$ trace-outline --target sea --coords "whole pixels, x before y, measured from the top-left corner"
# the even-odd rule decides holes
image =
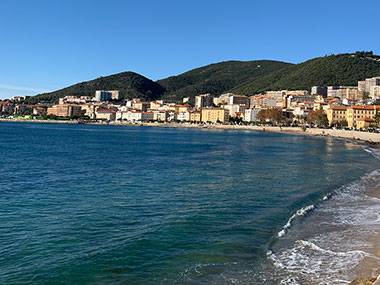
[[[380,270],[380,199],[371,194],[380,186],[380,162],[377,150],[354,142],[330,138],[288,134],[237,130],[220,130],[106,125],[15,123],[0,122],[0,284],[347,284],[359,276],[375,276]]]

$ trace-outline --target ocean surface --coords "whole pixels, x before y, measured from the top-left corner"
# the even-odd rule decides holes
[[[377,237],[380,232],[380,199],[369,197],[366,192],[380,186],[380,163],[376,151],[347,141],[298,135],[245,131],[113,126],[18,123],[0,123],[0,284],[346,284],[362,273],[373,274],[380,266],[378,252],[380,243]]]

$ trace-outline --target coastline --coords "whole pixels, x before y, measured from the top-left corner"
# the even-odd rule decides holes
[[[131,126],[165,127],[172,128],[191,128],[208,130],[206,129],[235,130],[264,131],[278,133],[288,133],[302,135],[329,137],[352,140],[370,144],[375,146],[380,144],[380,133],[376,133],[348,130],[327,129],[313,128],[307,128],[304,130],[300,127],[290,127],[268,126],[258,126],[236,125],[206,125],[190,124],[168,123],[141,123],[137,124],[114,122],[110,123],[94,122],[65,121],[55,120],[35,120],[13,119],[0,119],[0,122],[10,122],[33,123],[46,123],[69,124],[83,124],[106,125]]]
[[[139,126],[154,127],[181,128],[187,128],[207,130],[242,130],[277,133],[286,133],[298,135],[303,135],[335,138],[339,139],[352,140],[358,143],[369,144],[373,147],[380,146],[380,133],[375,133],[343,130],[308,128],[305,130],[299,127],[287,127],[265,126],[218,125],[203,125],[189,124],[167,123],[144,123],[136,124],[113,122],[115,123],[89,122],[82,123],[77,121],[40,120],[7,119],[0,119],[0,122],[36,123],[71,124],[82,124],[105,125],[130,126],[141,127]],[[373,277],[363,278],[354,279],[351,284],[380,284],[380,274],[377,279]],[[370,196],[380,198],[380,186],[372,191],[367,193]]]

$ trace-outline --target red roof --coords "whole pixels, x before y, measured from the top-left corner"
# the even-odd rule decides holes
[[[359,121],[374,122],[374,120],[370,118],[364,117],[366,118],[362,118],[358,119]]]

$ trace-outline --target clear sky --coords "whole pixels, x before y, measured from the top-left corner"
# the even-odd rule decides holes
[[[155,80],[178,74],[199,66],[226,60],[243,60],[270,59],[298,63],[314,57],[332,53],[353,52],[357,50],[373,50],[375,54],[380,54],[380,1],[327,0],[217,0],[138,0],[133,1],[127,0],[0,0],[0,99],[18,95],[30,95],[62,88],[72,84],[123,71],[133,71]]]

